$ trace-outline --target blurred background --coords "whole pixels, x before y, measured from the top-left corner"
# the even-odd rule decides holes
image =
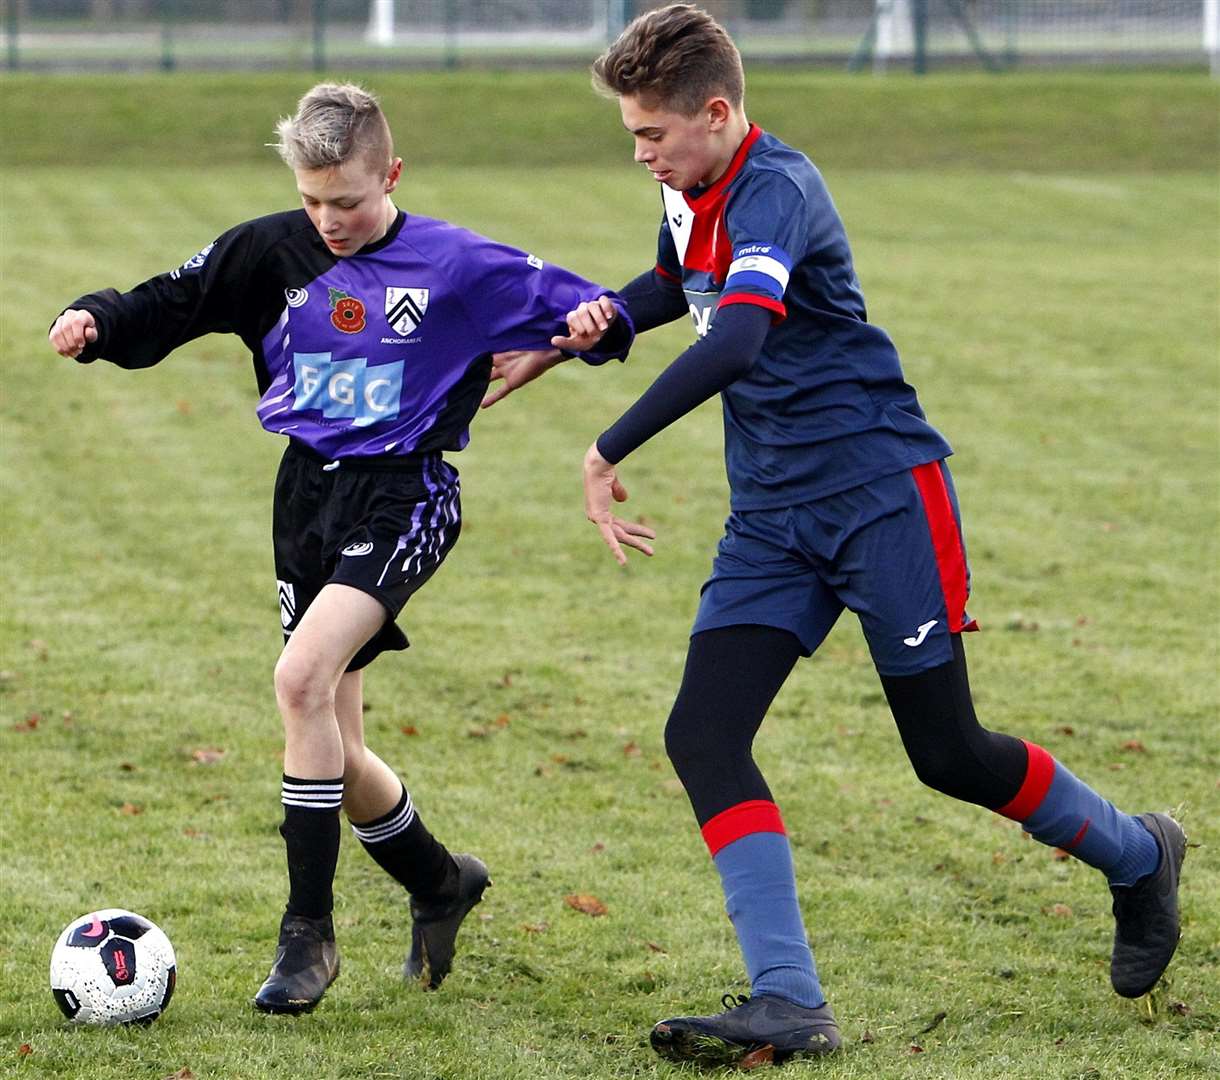
[[[325,68],[339,64],[365,68],[400,67],[568,64],[587,62],[638,13],[663,4],[649,0],[6,0],[0,7],[4,63],[12,70],[81,70]],[[1220,72],[1220,0],[706,0],[703,5],[727,25],[747,58],[882,71],[894,65],[922,72],[934,66],[975,66],[997,71],[1030,65],[1203,65]]]

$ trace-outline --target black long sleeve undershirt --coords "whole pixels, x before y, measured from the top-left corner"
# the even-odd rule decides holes
[[[637,334],[676,320],[688,313],[688,305],[680,284],[664,277],[654,269],[650,269],[630,281],[619,291],[619,295],[626,304]]]
[[[754,364],[771,324],[771,312],[756,304],[732,304],[717,312],[709,333],[682,353],[670,364],[627,412],[597,439],[598,452],[611,464],[616,464],[654,435],[747,373]],[[629,310],[638,332],[649,327],[642,324],[629,298]],[[638,278],[619,294],[627,299],[629,289],[638,282]]]

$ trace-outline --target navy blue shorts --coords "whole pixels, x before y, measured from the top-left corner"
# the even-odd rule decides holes
[[[356,654],[346,670],[360,670],[382,652],[408,648],[408,639],[395,621],[408,599],[435,573],[457,540],[461,528],[460,485],[457,472],[436,453],[399,461],[380,459],[364,462],[347,458],[335,465],[290,443],[283,457],[276,480],[273,520],[273,539],[282,628],[286,642],[315,597],[329,582],[347,585],[371,595],[385,607],[388,618],[381,628]]]
[[[883,478],[819,500],[784,509],[731,512],[691,633],[732,625],[757,624],[788,630],[799,639],[807,656],[817,649],[846,607],[858,615],[876,668],[883,675],[912,675],[953,660],[950,635],[979,628],[965,612],[970,580],[957,503],[948,467],[941,460]]]

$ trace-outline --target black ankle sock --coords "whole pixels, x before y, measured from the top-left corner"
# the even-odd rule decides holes
[[[283,775],[284,821],[279,830],[286,843],[290,893],[286,909],[290,914],[318,918],[329,915],[333,908],[333,884],[340,842],[339,810],[342,802],[342,780],[304,779]]]
[[[367,823],[353,823],[353,830],[374,861],[414,896],[426,900],[444,900],[456,894],[457,868],[448,850],[427,830],[413,806],[405,787],[397,804],[387,814]]]

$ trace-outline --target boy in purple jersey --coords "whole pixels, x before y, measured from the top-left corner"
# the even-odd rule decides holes
[[[731,513],[695,620],[683,680],[665,732],[667,750],[688,795],[717,869],[751,982],[752,997],[728,998],[724,1014],[673,1018],[654,1027],[651,1043],[665,1057],[711,1064],[774,1060],[835,1050],[839,1032],[817,975],[799,910],[791,854],[781,815],[750,751],[765,712],[798,658],[816,650],[845,607],[858,615],[905,748],[920,779],[935,789],[1019,821],[1032,836],[1104,871],[1113,893],[1116,930],[1110,980],[1118,993],[1135,998],[1153,988],[1179,940],[1177,881],[1186,843],[1181,828],[1166,814],[1122,814],[1036,745],[982,728],[972,708],[961,634],[978,628],[965,612],[969,578],[944,438],[928,424],[886,333],[868,324],[844,229],[819,174],[806,157],[746,120],[741,59],[729,36],[710,16],[689,4],[677,4],[638,17],[593,67],[596,83],[617,99],[638,160],[660,181],[664,208],[656,266],[620,290],[638,333],[690,313],[699,338],[589,450],[585,459],[585,510],[621,564],[625,545],[652,554],[646,537],[610,510],[627,496],[615,466],[648,438],[717,392],[722,394]],[[496,400],[539,374],[555,357],[544,353],[505,357],[494,373],[505,381],[488,399]]]
[[[304,208],[239,224],[179,267],[121,294],[111,288],[81,298],[57,318],[48,337],[59,354],[87,363],[102,357],[126,369],[155,365],[179,345],[210,332],[236,332],[253,354],[262,426],[289,438],[275,486],[273,540],[285,645],[275,669],[275,691],[286,734],[282,797],[290,890],[275,960],[254,1004],[266,1012],[297,1013],[313,1009],[340,970],[331,916],[341,807],[370,855],[409,892],[413,924],[405,975],[435,989],[450,970],[458,928],[488,886],[487,868],[474,855],[452,855],[425,827],[402,781],[363,741],[362,671],[380,652],[408,647],[396,618],[408,599],[435,572],[459,536],[459,477],[441,453],[463,449],[497,351],[558,346],[575,352],[601,341],[584,359],[595,364],[625,353],[633,338],[630,323],[600,287],[539,259],[440,221],[403,213],[390,200],[403,170],[377,99],[357,86],[322,84],[303,96],[294,117],[279,122],[279,151],[294,173]]]

